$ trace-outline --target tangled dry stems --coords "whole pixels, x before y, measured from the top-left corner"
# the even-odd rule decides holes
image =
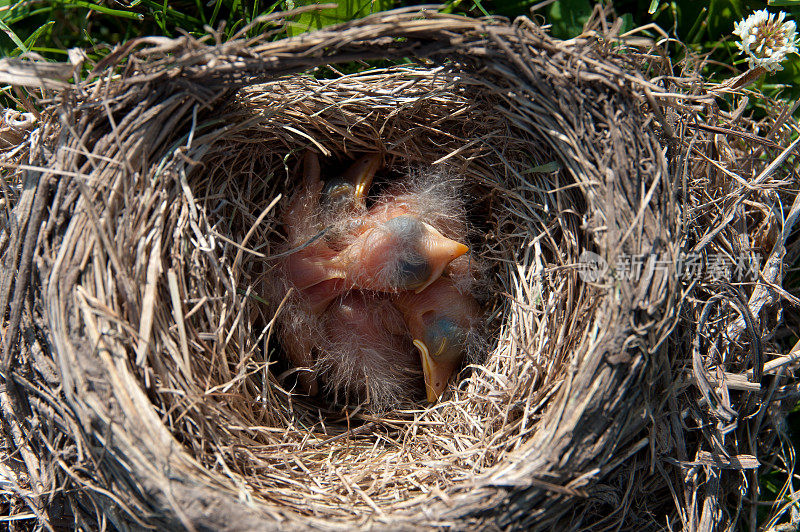
[[[705,86],[670,63],[663,44],[618,37],[599,15],[581,39],[556,42],[524,18],[511,24],[400,10],[286,41],[204,45],[188,39],[129,42],[93,70],[101,75],[47,100],[36,130],[5,154],[7,205],[15,208],[0,239],[4,262],[0,307],[8,310],[3,369],[7,387],[2,396],[15,493],[45,525],[71,515],[76,523],[200,528],[402,526],[652,526],[709,527],[714,521],[755,523],[756,464],[780,456],[780,409],[795,398],[779,344],[781,276],[785,245],[796,216],[796,174],[775,163],[797,125],[777,107],[759,122],[743,115],[742,98],[763,98],[736,85]],[[280,233],[277,214],[294,186],[292,167],[306,148],[344,164],[362,153],[383,152],[395,176],[417,167],[445,167],[468,182],[471,221],[483,234],[471,244],[488,266],[487,313],[492,345],[483,362],[466,368],[445,400],[430,408],[420,404],[378,416],[293,395],[272,329],[276,312],[262,298]],[[760,281],[733,286],[722,299],[719,282],[680,280],[675,269],[682,250],[735,257],[755,250],[767,257]],[[577,273],[578,256],[589,248],[613,264],[624,255],[654,253],[671,266],[627,282],[583,283]],[[357,60],[414,56],[418,64],[342,74],[335,65]],[[276,76],[319,67],[315,75]]]

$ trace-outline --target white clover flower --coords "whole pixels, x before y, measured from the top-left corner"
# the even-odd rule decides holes
[[[750,68],[762,67],[768,71],[777,71],[782,70],[781,62],[791,53],[798,54],[796,26],[794,21],[784,21],[786,13],[781,11],[776,15],[764,9],[753,13],[745,19],[734,24],[733,34],[738,36],[742,40],[737,45],[741,53],[747,57]]]

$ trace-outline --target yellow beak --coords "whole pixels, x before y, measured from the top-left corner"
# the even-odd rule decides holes
[[[375,174],[381,165],[381,155],[368,155],[355,162],[348,170],[345,174],[345,178],[349,180],[354,186],[354,198],[357,204],[364,205],[366,196]]]
[[[453,364],[448,361],[442,360],[437,360],[437,356],[441,354],[441,349],[438,353],[431,354],[426,344],[419,340],[414,339],[413,344],[420,352],[425,384],[427,401],[433,403],[437,401],[444,391],[447,386],[450,376],[455,368]]]
[[[437,230],[428,224],[423,222],[425,228],[427,232],[425,253],[429,258],[432,269],[431,274],[427,281],[421,286],[414,289],[415,293],[419,294],[434,282],[440,278],[448,264],[457,258],[469,252],[469,247],[463,244],[444,236]]]

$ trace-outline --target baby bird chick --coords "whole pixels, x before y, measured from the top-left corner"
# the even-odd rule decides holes
[[[328,350],[334,355],[342,352],[342,341],[330,345],[329,338],[340,338],[341,335],[326,336],[324,319],[322,314],[332,301],[348,290],[345,280],[338,270],[328,265],[339,253],[330,247],[331,238],[323,238],[330,227],[341,228],[343,218],[366,213],[365,194],[380,163],[380,156],[368,156],[359,160],[346,171],[342,178],[323,184],[318,157],[312,152],[307,152],[302,163],[301,189],[292,197],[282,218],[287,234],[287,240],[281,255],[286,255],[278,270],[282,272],[272,297],[276,305],[281,303],[287,291],[294,289],[295,295],[288,299],[279,323],[279,335],[288,357],[294,366],[299,369],[298,380],[300,386],[308,395],[317,395],[318,389],[317,374],[321,364],[315,364],[315,352]],[[337,376],[341,373],[328,371],[332,375]],[[334,366],[328,363],[328,370]]]
[[[418,348],[424,375],[426,395],[429,402],[435,402],[442,394],[450,377],[460,364],[466,352],[468,337],[475,329],[480,313],[480,309],[477,303],[470,295],[461,293],[451,279],[443,277],[438,279],[422,292],[403,292],[396,298],[395,303],[402,313],[410,331],[414,347]]]
[[[366,214],[365,194],[380,164],[380,157],[375,155],[362,157],[346,171],[342,178],[331,180],[326,184],[322,182],[318,157],[312,152],[307,152],[303,161],[302,188],[293,197],[283,219],[287,232],[288,255],[284,262],[284,268],[292,285],[308,300],[311,310],[316,313],[323,311],[332,300],[347,291],[346,273],[336,259],[342,244],[332,237],[344,227],[361,226],[356,220],[358,216]]]

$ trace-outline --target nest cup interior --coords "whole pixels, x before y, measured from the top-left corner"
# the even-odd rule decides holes
[[[472,479],[498,465],[507,455],[529,444],[539,419],[562,381],[564,361],[591,321],[593,306],[572,266],[577,262],[583,201],[545,142],[510,121],[507,102],[477,77],[443,68],[397,68],[320,80],[301,75],[239,90],[223,107],[185,115],[193,124],[186,156],[153,171],[176,179],[154,180],[154,195],[139,196],[143,204],[160,195],[164,207],[152,210],[151,223],[165,225],[162,259],[168,273],[155,294],[162,315],[155,320],[155,345],[139,376],[171,433],[207,468],[275,504],[342,518],[417,501],[441,490],[469,489]],[[439,168],[462,181],[472,232],[470,247],[486,266],[480,296],[488,327],[486,349],[454,377],[441,402],[413,404],[378,414],[292,393],[291,367],[283,359],[273,326],[277,309],[265,299],[263,282],[269,282],[276,245],[283,233],[279,214],[299,184],[296,167],[306,149],[320,153],[324,165],[344,165],[366,153],[382,153],[387,163],[381,174],[389,181],[414,168]],[[175,296],[183,298],[184,316],[172,312]]]

